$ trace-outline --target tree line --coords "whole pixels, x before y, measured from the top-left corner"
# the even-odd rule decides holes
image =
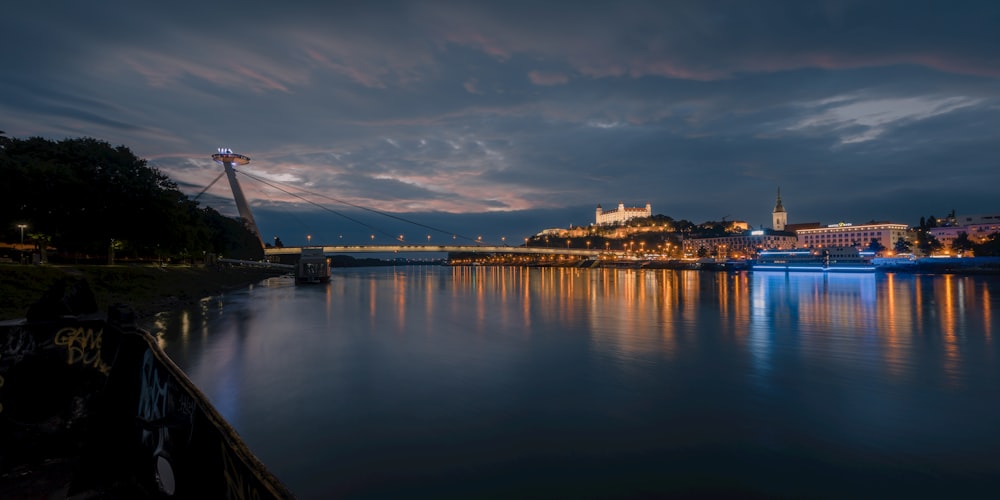
[[[202,207],[179,191],[175,182],[124,146],[112,146],[106,142],[91,138],[78,138],[55,141],[37,137],[25,139],[9,138],[0,133],[0,209],[0,226],[3,240],[8,242],[29,241],[40,250],[53,247],[57,253],[48,257],[53,260],[80,261],[103,259],[112,251],[120,258],[142,260],[200,258],[207,253],[240,259],[259,259],[264,257],[259,241],[239,220],[224,216],[210,207]]]

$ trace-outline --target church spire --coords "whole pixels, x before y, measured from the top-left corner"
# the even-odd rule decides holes
[[[780,193],[780,186],[778,187],[776,205],[772,213],[772,226],[774,230],[780,231],[784,231],[787,223],[787,214],[782,204]]]

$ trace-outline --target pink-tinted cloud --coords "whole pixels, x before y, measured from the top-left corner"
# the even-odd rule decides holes
[[[543,86],[553,86],[566,84],[570,81],[569,76],[561,72],[557,72],[537,70],[529,71],[528,77],[533,84]]]

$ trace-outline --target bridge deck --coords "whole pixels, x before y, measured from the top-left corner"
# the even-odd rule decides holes
[[[269,247],[264,249],[265,255],[293,255],[300,254],[303,248],[322,248],[324,253],[329,254],[356,253],[396,253],[401,252],[422,253],[492,253],[515,254],[564,255],[595,257],[609,253],[601,250],[547,247],[523,247],[479,245],[347,245],[325,246],[314,245],[307,247]]]

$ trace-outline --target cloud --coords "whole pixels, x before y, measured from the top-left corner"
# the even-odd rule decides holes
[[[977,98],[929,96],[897,98],[866,98],[862,96],[834,96],[816,103],[806,104],[805,107],[814,107],[822,109],[816,114],[805,117],[788,128],[792,130],[815,129],[830,130],[841,135],[840,143],[847,144],[875,140],[892,127],[915,121],[921,120],[980,104],[982,100]]]
[[[223,144],[253,158],[245,173],[343,209],[345,202],[389,212],[458,217],[459,213],[529,213],[553,212],[563,226],[575,210],[582,214],[573,223],[588,223],[596,203],[652,203],[655,211],[694,220],[728,214],[767,223],[777,184],[798,218],[841,219],[850,210],[892,218],[917,202],[891,197],[917,194],[948,165],[951,197],[978,202],[967,210],[992,210],[980,190],[997,182],[994,129],[1000,114],[997,55],[1000,4],[989,2],[913,6],[903,1],[866,2],[724,1],[707,3],[662,1],[586,2],[440,2],[195,4],[187,1],[148,5],[113,0],[85,6],[24,2],[9,6],[0,20],[0,44],[10,47],[0,79],[0,127],[10,136],[91,136],[130,147],[195,195],[221,172],[209,155]],[[255,207],[319,210],[296,196],[247,177],[245,188]],[[232,197],[221,180],[202,198],[216,203]]]
[[[531,82],[536,85],[547,86],[562,85],[569,82],[569,76],[559,72],[541,71],[536,70],[529,72],[528,77]]]

